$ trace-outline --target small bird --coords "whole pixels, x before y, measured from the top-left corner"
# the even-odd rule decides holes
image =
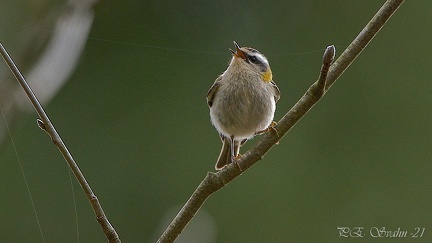
[[[276,104],[280,97],[280,93],[279,89],[272,79],[272,73],[267,58],[257,50],[249,47],[240,47],[234,40],[235,51],[229,49],[232,54],[232,58],[228,67],[215,81],[207,93],[207,101],[210,111],[211,122],[219,133],[223,144],[222,148],[215,167],[217,171],[232,162],[235,164],[240,157],[239,152],[241,146],[249,139],[258,134],[268,131],[275,124],[273,121]]]

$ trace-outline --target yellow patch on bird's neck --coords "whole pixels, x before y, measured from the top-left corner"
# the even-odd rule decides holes
[[[262,77],[265,82],[271,82],[272,80],[272,72],[270,68],[268,70],[263,73]]]

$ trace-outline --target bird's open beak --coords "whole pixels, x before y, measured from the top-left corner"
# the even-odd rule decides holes
[[[240,46],[238,45],[236,41],[233,41],[234,44],[236,48],[236,51],[234,51],[231,49],[229,49],[232,54],[236,57],[241,58],[245,60],[247,59],[246,56],[246,54],[242,51]]]

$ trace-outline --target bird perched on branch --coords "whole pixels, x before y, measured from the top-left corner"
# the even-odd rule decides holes
[[[228,67],[214,82],[207,94],[207,101],[210,111],[211,121],[219,133],[223,143],[221,151],[214,169],[219,170],[228,164],[232,162],[236,163],[240,156],[239,154],[240,146],[255,135],[268,131],[275,124],[273,120],[276,104],[280,97],[280,91],[272,79],[272,73],[267,58],[257,50],[249,47],[240,47],[234,40],[235,51],[231,50],[232,58]]]

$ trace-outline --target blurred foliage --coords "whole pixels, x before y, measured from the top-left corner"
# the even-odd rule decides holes
[[[242,45],[257,48],[269,58],[275,80],[282,92],[276,115],[277,120],[297,101],[318,75],[323,51],[328,44],[335,44],[338,56],[381,6],[384,1],[292,1],[264,3],[260,1],[101,1],[96,7],[95,22],[77,71],[46,109],[92,187],[124,242],[150,242],[155,240],[176,211],[188,198],[208,170],[212,170],[221,145],[218,135],[210,123],[205,96],[214,79],[226,68],[233,39]],[[432,146],[430,106],[432,102],[431,68],[432,36],[431,1],[419,0],[405,2],[378,35],[326,95],[263,160],[208,200],[200,213],[201,224],[187,228],[196,242],[335,242],[341,239],[337,227],[365,226],[366,234],[371,227],[385,227],[390,230],[404,229],[414,233],[414,227],[426,227],[426,234],[419,241],[431,241],[432,197]],[[33,198],[46,242],[76,242],[76,226],[73,196],[67,166],[46,135],[35,126],[35,113],[12,125],[12,134]],[[41,237],[14,148],[9,140],[0,151],[0,242],[39,242]],[[51,11],[48,2],[37,10],[33,1],[10,1],[1,11],[0,39],[13,56],[19,52],[20,30],[37,23],[34,19]],[[80,242],[106,242],[81,189],[72,177],[78,217]],[[256,142],[256,138],[246,144],[245,149]],[[208,225],[207,230],[194,228]]]

